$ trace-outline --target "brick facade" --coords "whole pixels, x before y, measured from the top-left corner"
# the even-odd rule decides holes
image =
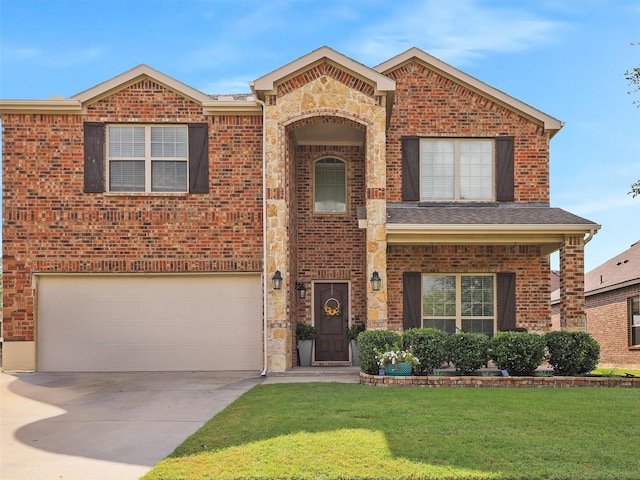
[[[252,82],[252,95],[233,101],[215,99],[142,66],[79,95],[80,106],[69,100],[66,113],[41,113],[25,113],[0,103],[3,125],[3,168],[4,340],[33,342],[37,313],[32,281],[34,273],[175,273],[252,272],[263,276],[265,370],[283,371],[295,364],[295,323],[313,321],[312,296],[298,300],[295,288],[300,281],[309,291],[314,282],[349,282],[348,323],[365,322],[369,328],[402,328],[402,272],[516,273],[516,324],[540,332],[550,329],[549,245],[563,245],[563,287],[567,300],[562,318],[580,318],[582,231],[561,237],[562,221],[551,232],[541,233],[536,229],[512,235],[514,242],[496,242],[487,237],[473,243],[461,232],[445,241],[388,242],[388,202],[402,203],[402,136],[477,138],[513,137],[514,206],[549,204],[549,140],[562,123],[446,66],[429,66],[436,60],[419,51],[409,62],[400,61],[386,72],[370,69],[325,47]],[[208,193],[152,194],[83,193],[84,161],[83,122],[150,124],[206,124],[208,128]],[[313,213],[313,163],[324,156],[347,162],[347,211],[343,214]],[[282,291],[267,287],[277,269],[284,279]],[[381,291],[373,291],[369,280],[375,271],[383,278]],[[317,137],[300,141],[297,135],[311,132]]]
[[[91,273],[260,272],[262,268],[262,116],[203,116],[201,107],[151,81],[141,81],[89,106],[85,115],[3,115],[3,281],[4,341],[34,341],[34,299],[32,287],[32,273]],[[164,194],[132,195],[83,193],[83,125],[84,121],[152,123],[174,123],[207,122],[209,126],[209,162],[210,194]]]

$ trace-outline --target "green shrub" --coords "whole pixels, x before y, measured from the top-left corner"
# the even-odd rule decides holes
[[[366,325],[364,324],[360,324],[356,323],[349,327],[348,326],[348,331],[347,329],[349,341],[356,340],[361,332],[362,332],[366,329]]]
[[[405,330],[402,335],[403,348],[409,350],[419,359],[420,363],[414,367],[414,372],[418,375],[432,374],[435,368],[440,368],[446,359],[446,352],[445,347],[448,335],[444,331],[433,328],[416,328]]]
[[[549,362],[553,369],[555,375],[559,375],[570,376],[583,375],[590,372],[596,368],[599,359],[600,347],[597,341],[586,332],[572,331],[553,331],[545,334],[546,345],[549,353]]]
[[[506,370],[511,376],[531,376],[544,359],[546,350],[546,343],[544,337],[541,335],[525,332],[498,332],[491,342],[491,357],[494,361],[500,370]]]
[[[446,349],[449,360],[454,363],[456,372],[465,375],[469,375],[478,371],[481,367],[487,363],[489,346],[490,339],[487,335],[479,333],[459,332],[447,337]]]
[[[296,326],[296,341],[305,340],[312,340],[316,338],[317,332],[315,327],[311,325],[300,322],[298,322]]]
[[[379,371],[376,355],[377,352],[383,352],[396,349],[400,346],[402,338],[400,334],[389,330],[365,330],[358,335],[359,360],[361,371],[373,375],[377,375]]]

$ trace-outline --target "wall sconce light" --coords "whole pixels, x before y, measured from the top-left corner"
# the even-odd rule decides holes
[[[281,290],[282,286],[283,279],[279,270],[277,270],[272,278],[272,283],[274,291],[275,290]]]
[[[302,282],[296,282],[296,288],[297,294],[299,299],[305,299],[307,291],[306,288]]]
[[[370,280],[372,286],[372,290],[374,291],[378,291],[381,289],[381,285],[382,281],[377,271],[374,271]]]

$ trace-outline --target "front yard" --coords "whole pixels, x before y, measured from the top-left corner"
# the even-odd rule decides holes
[[[610,388],[478,389],[376,388],[350,384],[313,383],[265,385],[255,387],[210,421],[143,478],[147,480],[191,479],[486,479],[637,479],[640,468],[640,439],[637,413],[640,397],[637,389]]]

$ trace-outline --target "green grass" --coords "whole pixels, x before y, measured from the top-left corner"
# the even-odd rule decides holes
[[[632,374],[630,375],[640,376],[640,370],[627,369],[607,368],[598,368],[590,373],[598,375],[617,376],[623,376],[626,374]]]
[[[190,479],[587,479],[638,479],[640,474],[640,442],[638,413],[640,390],[619,388],[471,389],[381,388],[350,384],[313,383],[265,385],[257,386],[212,419],[143,478],[147,480]]]

